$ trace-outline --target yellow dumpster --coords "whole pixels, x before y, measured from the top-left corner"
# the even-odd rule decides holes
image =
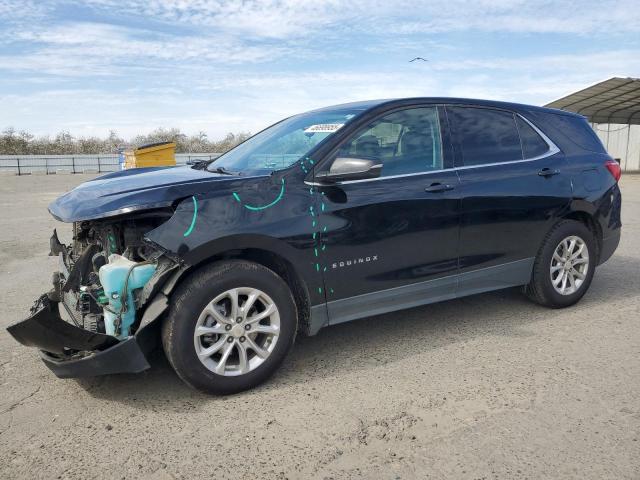
[[[160,142],[141,146],[129,151],[124,151],[125,163],[125,169],[134,168],[164,166],[171,166],[176,164],[175,156],[176,142]]]

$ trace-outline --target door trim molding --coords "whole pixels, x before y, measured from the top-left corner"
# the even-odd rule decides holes
[[[527,284],[530,280],[535,257],[524,259],[462,273],[388,289],[372,292],[351,297],[327,302],[328,324],[333,325],[358,319],[452,299],[489,291]],[[316,331],[326,324],[326,318],[319,318],[321,324]]]

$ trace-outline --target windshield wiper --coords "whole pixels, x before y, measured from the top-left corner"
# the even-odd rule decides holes
[[[195,159],[197,160],[188,160],[187,165],[191,166],[191,168],[198,170],[203,170],[208,166],[211,161],[209,160],[199,159]]]
[[[227,175],[239,175],[239,173],[237,172],[232,172],[226,169],[225,167],[221,166],[212,171],[215,173]]]

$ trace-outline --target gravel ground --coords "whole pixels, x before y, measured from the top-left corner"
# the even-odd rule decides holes
[[[40,361],[35,351],[16,344],[2,327],[0,335],[0,478],[404,478],[636,478],[640,476],[640,178],[629,174],[622,180],[624,233],[620,248],[610,261],[598,269],[590,291],[576,307],[553,311],[531,304],[515,290],[490,293],[345,324],[323,330],[317,337],[299,339],[281,371],[264,386],[236,396],[217,398],[194,392],[180,382],[160,351],[153,355],[151,369],[143,374],[103,377],[80,382],[56,379]],[[1,327],[24,317],[33,300],[48,288],[55,261],[47,256],[50,232],[57,224],[46,212],[47,203],[88,176],[0,177],[0,289],[2,296]]]

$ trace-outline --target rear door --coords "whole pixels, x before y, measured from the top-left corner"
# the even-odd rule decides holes
[[[506,110],[468,106],[447,106],[447,117],[453,131],[461,194],[460,267],[459,292],[464,294],[523,284],[529,281],[533,260],[545,235],[561,213],[568,208],[572,195],[571,181],[565,170],[565,160],[558,148],[531,123],[519,114]]]
[[[319,187],[322,195],[317,218],[322,241],[318,252],[318,268],[323,270],[329,318],[331,324],[454,296],[458,254],[459,199],[458,179],[453,167],[450,139],[442,136],[440,112],[435,105],[398,110],[380,117],[343,143],[334,156],[368,158],[383,164],[382,175],[374,179],[347,181],[328,187]]]

